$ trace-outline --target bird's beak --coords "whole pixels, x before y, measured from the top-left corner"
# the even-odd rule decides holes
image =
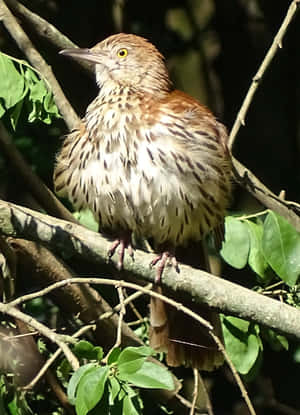
[[[80,59],[95,63],[101,63],[105,54],[103,51],[99,51],[95,52],[90,49],[86,48],[83,49],[79,48],[73,48],[71,49],[65,49],[60,51],[59,53],[63,55],[69,56]]]

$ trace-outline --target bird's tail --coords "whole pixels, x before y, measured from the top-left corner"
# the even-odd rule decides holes
[[[207,371],[212,371],[223,364],[224,358],[207,329],[198,322],[182,312],[156,298],[152,297],[150,304],[150,345],[156,350],[167,352],[167,364],[171,366],[178,366],[183,365]],[[198,243],[184,252],[180,252],[180,258],[181,262],[188,263],[199,268],[199,263],[202,262],[202,267],[209,271],[210,269],[205,251]],[[192,310],[211,323],[214,328],[214,332],[221,340],[223,339],[220,319],[218,314],[213,311],[195,304],[185,302],[184,305]],[[162,286],[156,286],[155,290],[162,293]]]

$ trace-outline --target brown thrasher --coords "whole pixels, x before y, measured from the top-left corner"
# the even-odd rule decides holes
[[[163,57],[154,46],[145,39],[131,34],[118,34],[109,37],[90,49],[69,49],[62,51],[63,54],[87,60],[94,63],[99,93],[87,109],[86,114],[78,128],[68,135],[58,156],[54,174],[55,188],[58,193],[68,197],[77,210],[87,207],[91,209],[102,230],[119,238],[110,251],[111,255],[120,244],[120,267],[122,263],[125,248],[130,247],[132,233],[150,240],[159,256],[156,261],[159,277],[167,261],[172,261],[176,265],[175,250],[201,240],[210,231],[222,225],[230,194],[231,170],[229,154],[226,146],[227,136],[225,127],[217,121],[210,111],[193,98],[172,88]],[[167,362],[174,367],[181,364],[190,365],[205,370],[212,370],[221,364],[223,359],[208,335],[193,321],[181,313],[164,306],[160,301],[152,300],[150,308],[151,331],[150,342],[154,348],[168,350]],[[220,323],[216,313],[204,310],[205,315],[220,331]]]

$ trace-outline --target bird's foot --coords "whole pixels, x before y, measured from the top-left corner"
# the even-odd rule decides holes
[[[155,283],[160,283],[161,279],[164,269],[167,265],[171,265],[175,269],[178,274],[180,272],[179,267],[175,254],[169,251],[164,251],[158,255],[151,261],[150,266],[153,267],[157,265],[156,272]]]
[[[124,257],[126,249],[127,249],[129,255],[134,261],[134,251],[132,245],[131,238],[131,234],[126,234],[121,237],[115,240],[112,244],[108,251],[108,258],[110,259],[116,253],[118,246],[119,248],[118,254],[119,256],[117,266],[118,270],[122,270],[124,263]]]

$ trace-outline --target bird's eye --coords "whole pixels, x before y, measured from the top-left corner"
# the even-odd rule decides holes
[[[128,50],[125,48],[121,48],[123,49],[119,49],[117,53],[117,56],[120,58],[125,58],[128,54]]]

